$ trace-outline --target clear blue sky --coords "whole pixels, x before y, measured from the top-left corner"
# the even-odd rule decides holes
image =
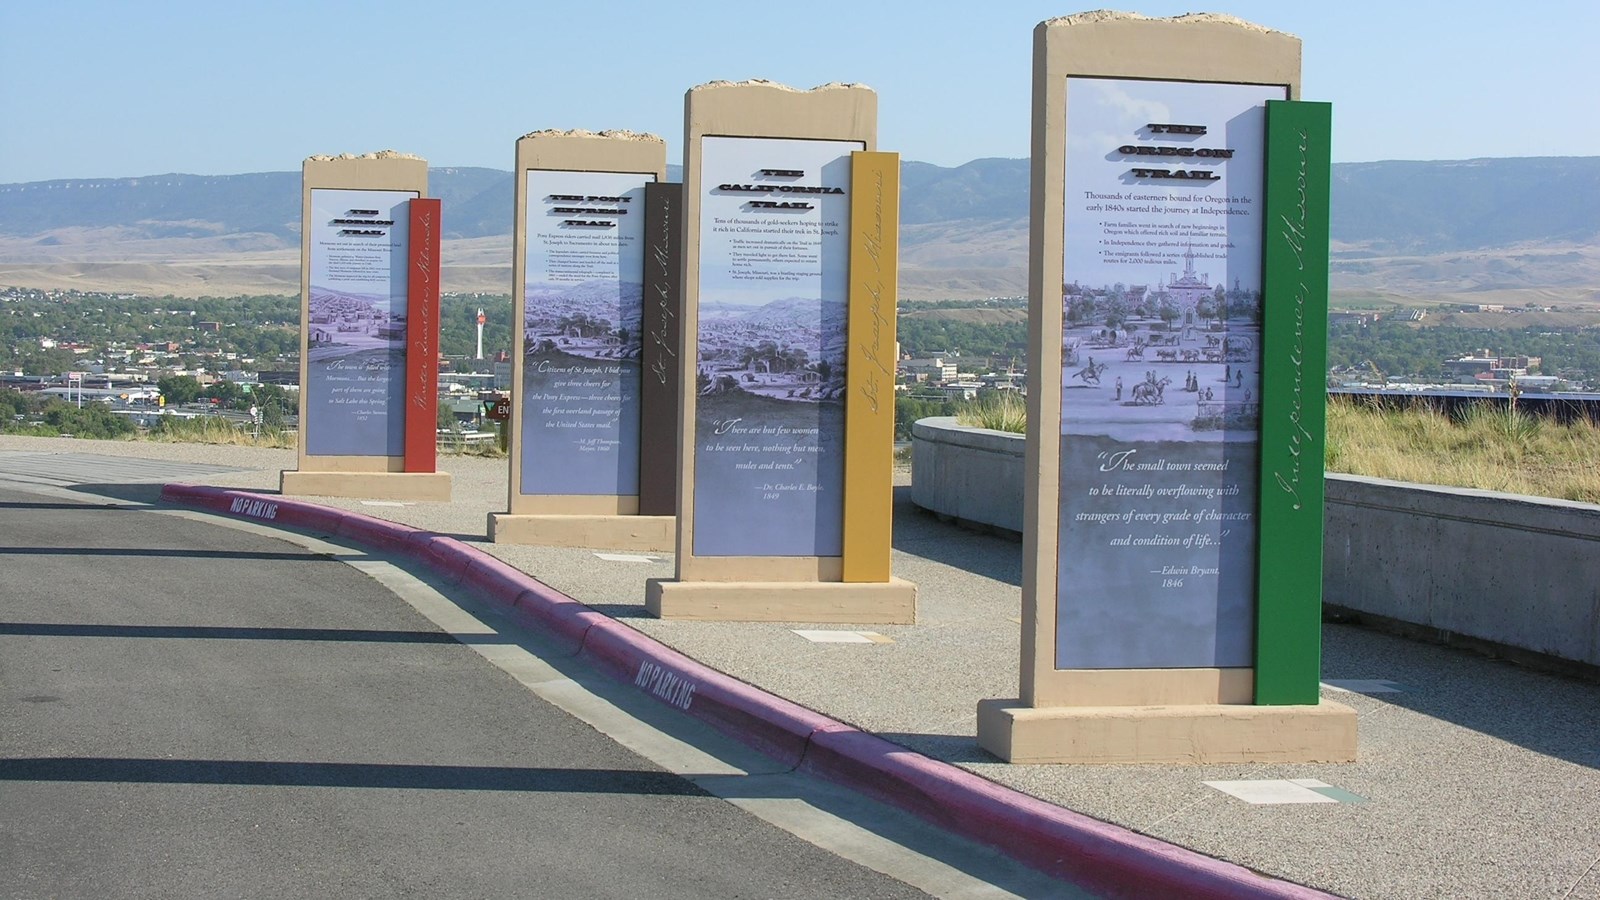
[[[306,155],[394,149],[421,155],[437,166],[511,167],[514,139],[542,128],[623,128],[660,134],[678,159],[684,90],[713,79],[765,78],[804,88],[831,81],[863,82],[880,92],[880,147],[911,159],[953,166],[978,157],[1025,157],[1028,149],[1031,31],[1039,21],[1083,9],[1030,0],[894,3],[848,0],[656,2],[621,0],[418,3],[176,0],[8,0],[0,3],[0,182],[183,173],[219,174],[296,169]],[[1336,161],[1600,154],[1600,103],[1595,94],[1600,50],[1600,2],[1533,0],[1515,3],[1350,0],[1300,3],[1236,0],[1207,8],[1295,34],[1304,40],[1304,97],[1334,103]],[[1190,7],[1149,1],[1135,8],[1146,15],[1176,15]]]

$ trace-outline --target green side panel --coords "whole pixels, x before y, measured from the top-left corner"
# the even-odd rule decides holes
[[[1322,589],[1328,280],[1331,105],[1299,101],[1268,101],[1265,212],[1261,478],[1259,526],[1260,566],[1257,627],[1256,703],[1264,705],[1316,704],[1319,698]]]

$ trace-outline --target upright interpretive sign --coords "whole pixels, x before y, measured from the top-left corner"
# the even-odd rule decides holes
[[[686,97],[683,395],[676,579],[651,582],[646,605],[665,617],[858,622],[912,621],[916,588],[888,571],[896,236],[898,204],[898,157],[873,151],[877,96],[867,88],[834,84],[803,92],[764,82],[721,83],[693,88]]]
[[[1306,665],[1257,668],[1260,624],[1280,621],[1274,639],[1293,643],[1275,658],[1317,656],[1317,637],[1301,615],[1304,578],[1287,591],[1263,593],[1261,574],[1307,552],[1263,530],[1263,419],[1286,390],[1265,361],[1279,350],[1273,329],[1295,301],[1264,289],[1274,196],[1268,194],[1268,107],[1287,103],[1299,89],[1299,40],[1218,15],[1155,19],[1111,13],[1093,13],[1042,23],[1035,34],[1034,169],[1028,506],[1025,512],[1024,628],[1021,699],[981,703],[978,734],[984,747],[1011,761],[1131,762],[1349,759],[1355,748],[1354,715],[1346,707],[1317,701],[1314,661],[1309,684],[1269,697],[1262,678],[1305,680]]]
[[[649,255],[647,188],[665,178],[665,145],[658,137],[622,132],[539,131],[521,138],[517,145],[517,222],[514,276],[520,323],[513,373],[516,389],[510,426],[514,435],[509,513],[490,515],[490,533],[495,541],[664,551],[673,545],[672,516],[638,514],[644,446],[676,441],[676,429],[648,436],[641,432],[642,374],[651,354],[643,327],[644,289]]]
[[[358,157],[314,157],[305,161],[303,179],[302,323],[299,469],[282,473],[284,493],[431,500],[449,499],[450,476],[434,471],[433,436],[437,403],[432,363],[417,356],[438,353],[439,201],[425,199],[427,162],[391,152]]]

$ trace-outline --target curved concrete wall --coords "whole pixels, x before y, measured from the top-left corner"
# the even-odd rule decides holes
[[[1590,673],[1600,668],[1600,505],[1331,474],[1325,480],[1324,604],[1421,636],[1577,663]],[[1021,533],[1025,439],[1020,435],[957,425],[954,418],[940,417],[914,422],[912,502],[926,510],[971,524]]]
[[[954,417],[930,417],[912,423],[912,501],[921,508],[973,525],[997,528],[1021,534],[1023,527],[1023,508],[1025,439],[1023,435],[958,425]]]

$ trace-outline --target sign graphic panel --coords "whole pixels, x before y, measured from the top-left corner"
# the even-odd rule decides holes
[[[1253,661],[1261,372],[1264,113],[1266,101],[1287,97],[1283,86],[1068,78],[1064,198],[1062,380],[1056,668],[1249,667]]]
[[[845,365],[846,361],[851,152],[865,148],[857,141],[705,137],[701,146],[699,281],[695,435],[694,552],[696,556],[839,556],[842,548]]]
[[[305,438],[308,455],[403,456],[407,330],[409,202],[418,192],[327,189],[311,189],[307,383]]]
[[[639,491],[639,410],[645,186],[654,175],[536,170],[526,172],[526,237],[520,494],[636,495]]]

